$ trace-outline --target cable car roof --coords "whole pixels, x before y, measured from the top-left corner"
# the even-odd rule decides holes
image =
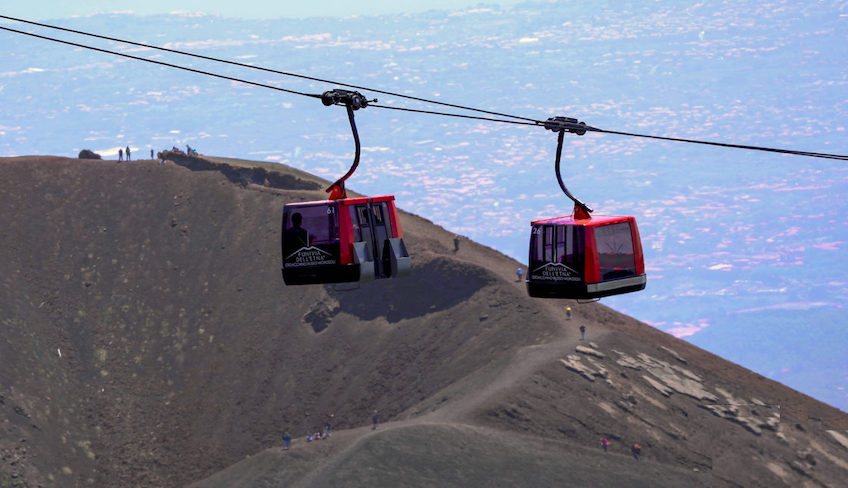
[[[350,198],[335,200],[324,200],[301,202],[287,203],[286,207],[310,206],[319,205],[325,205],[329,202],[336,202],[342,205],[353,205],[369,203],[394,201],[394,195],[383,195],[381,196],[374,196]]]
[[[634,218],[630,216],[618,216],[596,215],[592,215],[590,219],[575,219],[573,215],[572,215],[537,220],[531,222],[531,225],[551,224],[558,225],[566,225],[570,224],[581,225],[588,225],[592,226],[629,221]]]

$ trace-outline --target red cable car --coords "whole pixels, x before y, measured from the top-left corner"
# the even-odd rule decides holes
[[[643,290],[647,285],[641,243],[635,218],[631,216],[597,216],[581,215],[577,210],[574,215],[533,221],[531,227],[528,273],[526,284],[528,293],[531,297],[551,298],[591,299]]]
[[[282,237],[283,277],[287,285],[351,282],[404,276],[408,274],[411,266],[410,259],[402,239],[402,232],[393,196],[378,196],[286,204],[283,213]]]
[[[348,172],[327,189],[330,194],[329,200],[285,204],[283,208],[281,242],[283,280],[288,285],[353,282],[407,276],[411,268],[410,258],[403,241],[401,226],[393,196],[347,198],[344,182],[357,168],[360,156],[360,142],[355,123],[354,111],[368,106],[369,101],[358,92],[337,89],[323,93],[321,99],[325,106],[345,104],[355,143],[355,160]]]
[[[643,290],[647,284],[641,242],[635,218],[631,216],[591,216],[592,210],[568,191],[561,177],[560,166],[564,132],[570,132],[582,135],[591,128],[570,118],[556,117],[548,119],[545,125],[547,129],[558,132],[558,141],[555,164],[555,171],[560,188],[574,203],[573,215],[539,220],[531,222],[528,270],[526,282],[528,294],[533,297],[548,298],[591,299]]]

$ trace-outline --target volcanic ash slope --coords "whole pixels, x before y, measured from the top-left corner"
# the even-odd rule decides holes
[[[285,287],[280,276],[280,214],[285,202],[324,199],[327,182],[285,166],[215,158],[174,158],[169,164],[26,157],[0,159],[0,245],[5,259],[0,260],[0,486],[391,486],[838,486],[848,475],[848,437],[845,414],[598,304],[530,299],[516,279],[517,262],[464,238],[455,253],[452,234],[417,216],[401,214],[406,243],[414,260],[411,278],[363,284],[349,291],[330,286]],[[306,443],[305,435],[331,420],[332,438]],[[295,436],[292,450],[279,448],[284,430]],[[629,452],[634,442],[643,446],[639,462]],[[579,341],[578,325],[587,325],[587,341]],[[376,431],[370,427],[375,410],[381,421]],[[607,454],[599,447],[602,437],[611,441]],[[563,315],[566,304],[575,310],[571,321]]]

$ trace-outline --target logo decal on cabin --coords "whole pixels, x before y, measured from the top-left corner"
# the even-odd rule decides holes
[[[548,263],[532,271],[530,278],[534,280],[555,281],[578,281],[581,279],[578,271],[562,263]]]
[[[338,264],[331,253],[314,246],[301,248],[285,258],[284,263],[286,267],[314,266],[319,265],[333,265]]]

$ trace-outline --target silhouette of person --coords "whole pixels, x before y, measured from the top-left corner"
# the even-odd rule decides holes
[[[455,253],[459,251],[460,243],[461,238],[457,235],[455,235],[453,240],[454,242],[454,247],[455,245],[454,251]]]
[[[123,161],[123,150],[119,148],[119,152],[118,153],[119,157],[119,161]]]
[[[150,152],[150,159],[154,159],[154,151],[151,147]]]
[[[641,453],[641,446],[637,443],[636,442],[631,449],[631,451],[633,455],[636,460],[639,460]]]
[[[581,325],[579,328],[581,335],[581,340],[585,340],[585,335],[586,329],[585,325]]]
[[[283,448],[284,450],[288,450],[291,444],[291,435],[287,432],[286,431],[283,435]]]
[[[379,422],[379,415],[377,411],[375,409],[372,419],[373,426],[372,424],[372,430],[374,430],[376,429]]]
[[[518,267],[516,272],[517,274],[517,281],[521,281],[523,274],[523,269],[520,267]]]
[[[603,447],[604,452],[607,452],[609,443],[609,440],[605,438],[604,437],[601,441],[602,449]]]
[[[290,216],[291,226],[287,228],[285,232],[286,254],[289,255],[297,250],[310,245],[309,238],[307,230],[302,227],[302,213],[296,212]]]
[[[131,153],[130,148],[128,145],[126,148],[126,160],[129,161],[131,160]]]

